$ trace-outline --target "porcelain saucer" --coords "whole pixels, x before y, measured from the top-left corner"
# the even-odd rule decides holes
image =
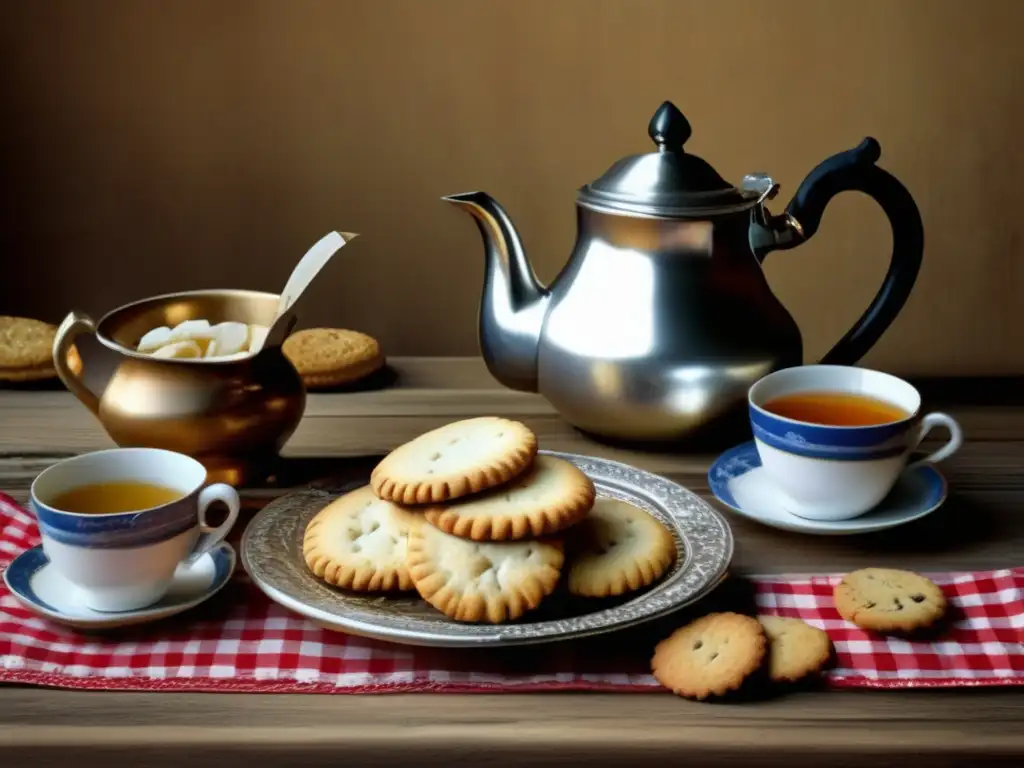
[[[947,495],[947,483],[942,474],[932,465],[922,465],[905,471],[887,497],[875,508],[856,518],[839,521],[818,521],[801,518],[783,509],[784,497],[765,474],[754,441],[749,441],[726,451],[711,466],[708,476],[710,488],[717,499],[738,514],[765,525],[784,530],[821,535],[847,535],[867,533],[899,526],[926,516],[942,505]]]
[[[178,566],[169,591],[157,603],[139,610],[110,613],[95,611],[80,604],[76,598],[76,588],[64,579],[50,564],[40,545],[25,551],[13,560],[3,574],[5,584],[19,603],[34,613],[51,621],[77,629],[88,630],[112,629],[159,620],[186,611],[209,599],[227,584],[235,570],[236,556],[234,549],[228,543],[221,543],[190,566]]]

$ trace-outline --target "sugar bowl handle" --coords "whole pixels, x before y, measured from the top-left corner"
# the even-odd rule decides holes
[[[52,354],[54,367],[60,379],[70,392],[78,399],[94,414],[98,415],[100,398],[87,387],[80,375],[72,369],[68,362],[68,355],[76,339],[84,333],[95,333],[95,324],[91,318],[84,314],[72,311],[65,318],[57,330],[53,343]]]

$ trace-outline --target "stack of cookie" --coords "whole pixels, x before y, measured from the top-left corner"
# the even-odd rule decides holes
[[[340,498],[320,512],[308,526],[304,541],[305,561],[316,575],[337,586],[357,590],[413,588],[430,604],[456,621],[498,623],[516,619],[552,595],[566,570],[568,591],[584,597],[606,597],[646,587],[665,573],[674,561],[676,549],[670,533],[648,513],[624,502],[596,496],[593,482],[570,461],[538,453],[537,437],[523,424],[493,416],[456,422],[427,433],[393,451],[375,468],[369,485]]]
[[[651,666],[654,677],[664,686],[680,696],[701,700],[714,696],[721,696],[741,688],[761,669],[774,682],[795,682],[823,668],[831,657],[832,645],[826,633],[798,619],[773,616],[752,617],[730,612],[707,614],[678,629],[656,647]]]

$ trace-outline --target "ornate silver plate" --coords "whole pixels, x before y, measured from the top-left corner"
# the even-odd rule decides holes
[[[340,590],[320,582],[306,567],[301,550],[302,535],[309,520],[329,501],[359,484],[336,487],[313,487],[276,499],[255,516],[246,529],[241,544],[242,564],[256,585],[274,601],[329,629],[405,644],[454,647],[508,646],[541,643],[609,632],[651,620],[691,604],[711,591],[725,577],[733,552],[733,538],[726,520],[696,494],[665,478],[616,461],[573,454],[542,451],[572,462],[593,479],[599,495],[620,499],[647,510],[669,528],[676,542],[679,557],[671,571],[650,589],[614,602],[581,600],[553,595],[536,611],[513,623],[498,625],[461,624],[452,621],[415,596],[368,596]]]

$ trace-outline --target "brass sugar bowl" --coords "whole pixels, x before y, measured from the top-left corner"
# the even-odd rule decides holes
[[[98,323],[82,313],[71,312],[60,325],[54,341],[53,358],[58,375],[69,390],[96,415],[105,430],[119,447],[157,447],[193,456],[207,467],[211,479],[236,484],[267,472],[302,418],[306,399],[304,386],[295,368],[283,354],[279,341],[270,340],[256,355],[241,359],[160,359],[135,351],[141,336],[160,326],[173,327],[187,320],[207,319],[212,325],[226,320],[270,326],[277,314],[278,295],[246,290],[200,290],[152,297],[117,308],[101,318]],[[78,344],[83,363],[81,375],[68,367],[67,352],[82,334],[94,334],[99,343],[88,356]],[[93,379],[97,369],[112,371],[99,394],[83,378]]]

